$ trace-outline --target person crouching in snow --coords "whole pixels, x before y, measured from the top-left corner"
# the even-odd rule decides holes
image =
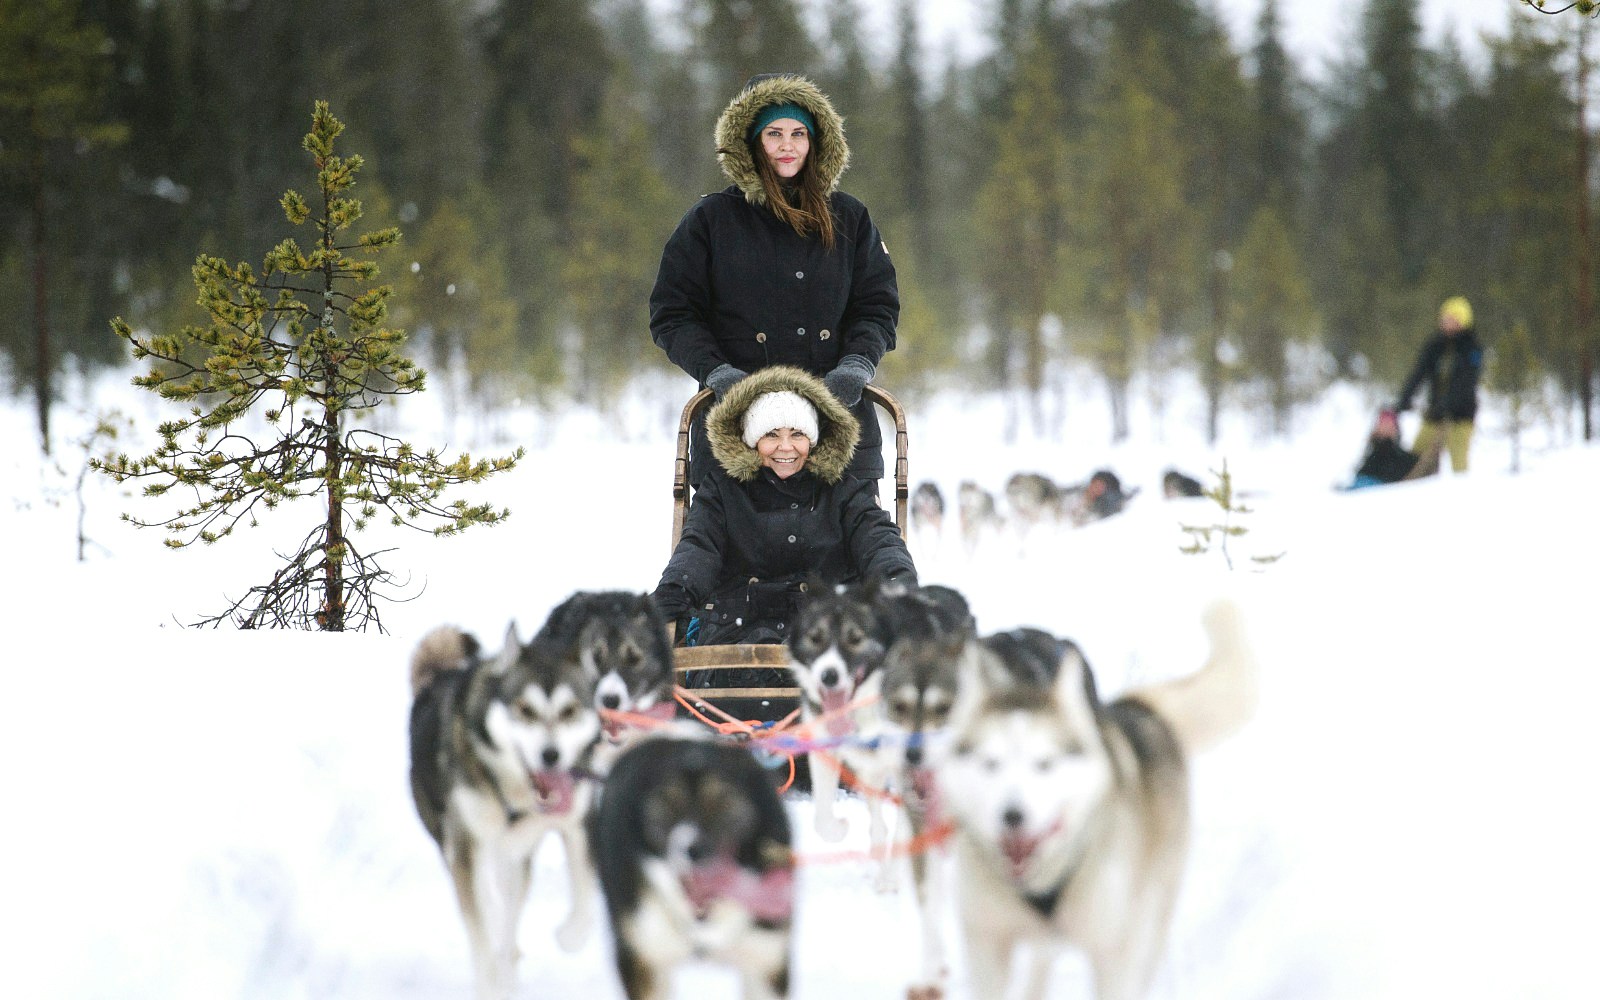
[[[1419,469],[1418,456],[1400,446],[1397,413],[1388,408],[1381,410],[1369,437],[1367,447],[1349,489],[1353,489],[1394,483],[1412,477]]]
[[[916,586],[914,561],[889,514],[878,505],[874,482],[844,476],[861,433],[856,419],[819,378],[794,366],[773,366],[756,371],[733,386],[706,417],[707,435],[716,464],[695,494],[681,536],[652,596],[668,619],[687,620],[682,636],[689,645],[783,642],[808,580],[832,584],[892,579]],[[719,677],[689,675],[688,687],[753,683],[721,671]]]

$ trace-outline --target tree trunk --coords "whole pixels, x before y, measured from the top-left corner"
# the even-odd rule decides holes
[[[1126,440],[1130,435],[1129,400],[1129,378],[1124,375],[1107,375],[1108,392],[1112,418],[1112,443],[1120,443]]]
[[[1592,333],[1592,255],[1589,230],[1590,193],[1589,186],[1590,153],[1586,118],[1588,65],[1586,56],[1587,18],[1580,19],[1577,46],[1577,208],[1576,217],[1577,239],[1577,314],[1576,318],[1579,356],[1579,398],[1582,415],[1583,439],[1590,442],[1594,437],[1592,419],[1594,381],[1594,339]]]
[[[325,479],[327,497],[324,560],[324,598],[321,611],[321,627],[323,631],[344,632],[347,605],[343,569],[347,551],[343,528],[342,443],[340,439],[340,423],[338,411],[326,405],[321,432],[324,438]],[[332,360],[326,362],[325,389],[332,397],[332,379],[337,377]]]
[[[340,411],[333,403],[339,396],[339,359],[333,352],[335,314],[334,303],[335,277],[333,267],[334,228],[331,222],[331,203],[324,188],[322,242],[329,259],[322,268],[324,282],[321,327],[315,334],[322,340],[318,360],[324,403],[321,432],[324,446],[324,478],[327,500],[324,544],[324,600],[321,611],[321,627],[323,631],[344,632],[347,607],[346,585],[343,570],[348,551],[343,529],[343,464]],[[322,170],[325,163],[318,157],[317,168]]]
[[[1046,430],[1043,409],[1044,377],[1045,363],[1042,324],[1042,320],[1036,313],[1028,320],[1024,359],[1025,368],[1024,381],[1028,398],[1029,413],[1035,434],[1042,436]]]
[[[46,239],[46,198],[43,151],[36,148],[32,164],[32,234],[35,353],[33,379],[42,452],[48,456],[51,452],[49,418],[52,399],[51,376],[53,366],[48,311],[49,305]]]

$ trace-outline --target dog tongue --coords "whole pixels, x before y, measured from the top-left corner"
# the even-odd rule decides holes
[[[1019,878],[1023,875],[1037,843],[1036,839],[1020,833],[1008,833],[1001,836],[999,845],[1010,864],[1012,876]]]
[[[927,767],[917,767],[910,771],[910,785],[928,827],[938,826],[942,821],[942,804],[933,771]]]
[[[743,906],[755,919],[771,921],[788,920],[792,914],[793,894],[793,871],[789,868],[776,868],[761,874],[742,867],[731,858],[720,856],[693,866],[681,880],[685,892],[698,917],[704,917],[714,902],[725,899]]]
[[[850,734],[853,730],[853,723],[848,714],[843,711],[850,703],[850,693],[842,690],[829,690],[821,693],[821,702],[824,713],[828,716],[825,724],[830,736],[842,736]]]
[[[563,770],[534,770],[530,775],[538,800],[537,806],[543,813],[563,814],[570,809],[573,801],[574,781],[570,772]]]

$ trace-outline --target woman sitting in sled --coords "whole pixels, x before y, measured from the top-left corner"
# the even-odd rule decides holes
[[[808,580],[833,584],[892,579],[916,586],[916,571],[908,549],[888,513],[878,505],[874,482],[845,477],[860,435],[857,419],[816,376],[794,367],[776,366],[759,370],[734,385],[707,416],[706,427],[715,465],[694,496],[682,534],[653,594],[662,613],[683,623],[681,638],[689,645],[783,642]]]

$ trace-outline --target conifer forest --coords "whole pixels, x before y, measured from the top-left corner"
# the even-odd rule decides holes
[[[649,342],[647,300],[665,238],[697,196],[723,187],[711,136],[716,117],[748,76],[781,69],[812,77],[845,117],[852,161],[842,187],[867,203],[896,262],[903,301],[899,343],[881,377],[903,395],[954,384],[1040,395],[1067,360],[1102,380],[1115,415],[1132,387],[1182,373],[1197,379],[1213,407],[1248,407],[1271,432],[1336,378],[1372,384],[1376,400],[1402,380],[1444,297],[1467,295],[1490,356],[1488,389],[1545,406],[1589,435],[1594,377],[1593,158],[1588,129],[1592,18],[1516,6],[1505,33],[1472,52],[1428,46],[1413,2],[1361,0],[1351,49],[1315,78],[1286,50],[1278,0],[1262,0],[1249,36],[1234,39],[1201,0],[986,0],[980,7],[981,54],[967,59],[927,44],[919,0],[880,0],[888,16],[865,18],[866,0],[0,0],[0,365],[5,392],[47,411],[68,377],[129,364],[110,319],[161,331],[197,321],[193,267],[201,255],[256,262],[285,236],[280,199],[306,172],[300,138],[319,99],[349,126],[342,144],[366,159],[359,190],[369,224],[402,231],[383,267],[392,319],[421,365],[452,368],[453,408],[488,411],[514,400],[602,399],[667,361]]]

